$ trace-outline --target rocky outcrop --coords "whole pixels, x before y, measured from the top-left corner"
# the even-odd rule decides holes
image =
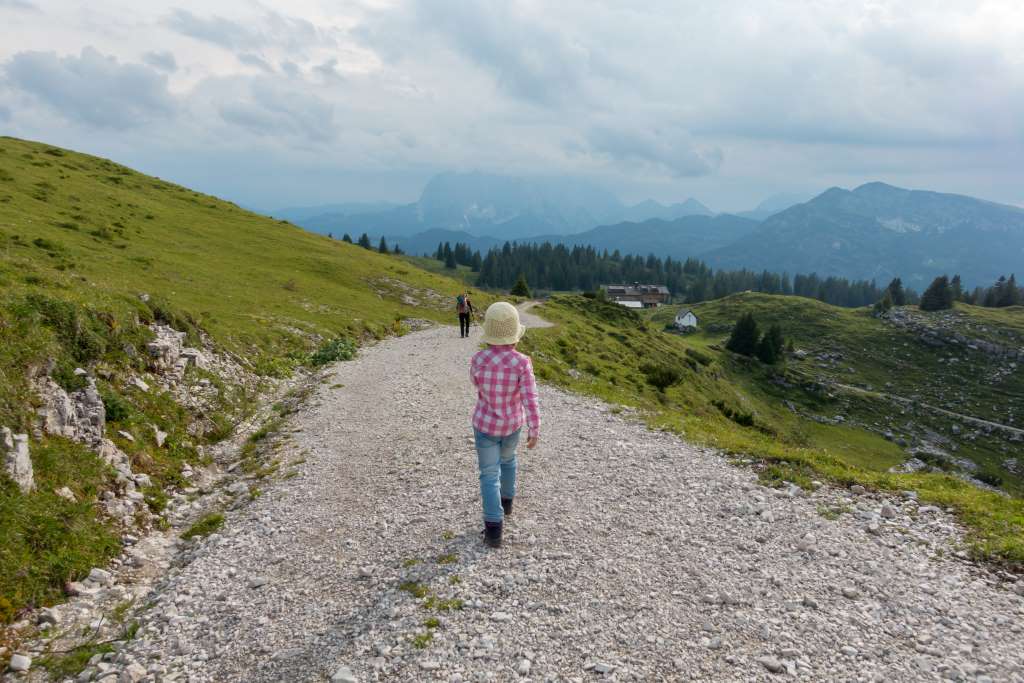
[[[33,468],[29,450],[28,434],[13,434],[9,428],[4,427],[0,429],[0,447],[5,472],[25,494],[34,489],[34,479]]]
[[[51,378],[43,376],[35,379],[35,388],[44,405],[38,411],[41,429],[46,433],[59,436],[90,445],[98,445],[104,434],[106,415],[104,405],[92,377],[86,376],[87,386],[69,394]]]
[[[882,316],[883,320],[893,325],[907,330],[915,334],[921,343],[934,348],[953,347],[981,353],[998,358],[1014,361],[1024,361],[1024,344],[1002,344],[964,334],[973,330],[971,322],[954,312],[942,314],[938,316],[926,316],[907,308],[895,308]],[[985,332],[984,328],[977,331]]]
[[[150,369],[161,375],[169,375],[179,380],[183,377],[189,365],[201,368],[205,368],[207,364],[205,355],[201,350],[184,346],[187,333],[178,331],[167,325],[155,324],[150,328],[156,336],[155,340],[147,344]]]

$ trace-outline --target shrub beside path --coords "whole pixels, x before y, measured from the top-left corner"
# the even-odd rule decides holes
[[[466,368],[480,331],[474,326],[472,340],[459,339],[453,328],[436,328],[385,341],[338,365],[277,441],[281,457],[298,463],[252,502],[229,514],[221,532],[195,542],[150,598],[138,636],[121,651],[119,665],[162,681],[401,681],[778,680],[925,680],[1024,681],[1024,584],[961,559],[959,528],[945,511],[920,505],[910,496],[895,498],[823,487],[812,494],[761,487],[750,469],[731,466],[724,456],[655,431],[599,402],[542,385],[543,430],[540,447],[520,454],[520,493],[502,550],[489,552],[481,545],[476,463],[468,418],[474,401]]]

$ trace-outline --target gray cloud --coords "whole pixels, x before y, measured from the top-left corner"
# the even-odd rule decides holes
[[[274,69],[267,61],[257,54],[249,53],[242,53],[235,56],[239,62],[245,65],[257,68],[267,73],[273,73]]]
[[[178,8],[172,11],[164,20],[164,24],[172,30],[183,35],[232,50],[258,47],[264,42],[258,33],[239,23],[220,17],[202,18],[186,10]]]
[[[116,58],[105,56],[91,47],[85,47],[78,56],[59,57],[53,52],[22,52],[15,54],[5,66],[4,71],[13,85],[43,101],[67,119],[78,120],[97,127],[128,128],[143,125],[155,118],[168,116],[176,105],[168,91],[166,77],[148,66],[118,62]]]
[[[142,58],[145,63],[160,70],[168,72],[173,72],[177,70],[177,63],[173,53],[166,51],[159,52],[151,51],[144,54]]]
[[[616,163],[654,167],[656,171],[666,172],[675,177],[699,176],[711,173],[717,169],[722,161],[722,151],[715,147],[699,147],[688,133],[680,128],[653,128],[596,126],[587,132],[585,151]]]
[[[227,123],[244,128],[261,136],[292,136],[308,142],[324,143],[333,140],[337,134],[334,105],[306,89],[291,86],[276,79],[259,77],[247,80],[236,79],[229,83],[208,84],[210,90],[218,89],[228,96],[218,106],[219,115]]]
[[[331,46],[336,44],[334,39],[308,20],[284,15],[274,11],[267,11],[255,21],[243,23],[219,16],[202,17],[185,9],[177,8],[164,18],[163,24],[177,33],[233,51],[251,52],[275,46],[303,55],[310,48],[318,46]]]
[[[4,132],[65,143],[110,141],[112,151],[151,149],[157,140],[191,141],[192,151],[167,143],[163,162],[183,169],[198,149],[207,161],[220,150],[227,166],[236,158],[239,177],[274,177],[274,163],[305,179],[287,192],[343,193],[331,177],[403,177],[403,184],[383,185],[375,197],[405,200],[410,180],[447,167],[509,173],[585,174],[632,197],[673,201],[692,194],[717,207],[748,208],[767,194],[879,179],[1024,203],[1024,166],[1024,11],[1009,0],[980,4],[915,0],[801,2],[797,0],[722,0],[715,2],[577,0],[474,3],[452,0],[353,0],[345,3],[217,2],[169,11],[158,3],[119,4],[94,0],[87,26],[68,13],[5,12],[29,46],[57,34],[74,54],[17,53],[24,48],[0,45],[0,101],[11,111]],[[121,60],[77,49],[90,43]],[[25,7],[25,0],[0,0],[0,8]],[[284,187],[270,181],[252,195]],[[153,151],[146,168],[160,169]]]
[[[0,10],[5,8],[10,9],[37,12],[41,12],[40,8],[33,3],[26,0],[0,0]]]
[[[517,12],[515,3],[463,3],[456,0],[417,0],[415,10],[424,28],[438,32],[456,49],[479,66],[493,73],[500,87],[514,96],[543,105],[549,105],[577,95],[590,71],[590,52],[582,45],[573,41],[557,26],[533,21]]]
[[[0,105],[0,121],[6,122],[12,120],[12,112],[10,108],[4,105]]]

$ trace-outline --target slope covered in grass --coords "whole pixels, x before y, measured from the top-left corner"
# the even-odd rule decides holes
[[[179,476],[183,463],[199,461],[199,447],[224,438],[252,399],[252,387],[233,386],[212,375],[202,375],[216,394],[216,407],[203,417],[205,428],[195,430],[196,416],[181,408],[168,393],[139,391],[129,381],[146,371],[145,344],[154,338],[148,324],[161,321],[189,334],[189,345],[199,345],[204,338],[257,376],[281,376],[367,338],[402,332],[407,318],[452,319],[454,296],[465,284],[416,267],[406,260],[379,254],[247,212],[230,203],[131,170],[113,162],[33,142],[0,137],[0,426],[33,434],[38,400],[31,379],[47,375],[71,393],[86,383],[74,370],[84,367],[95,379],[107,410],[107,434],[130,456],[133,472],[151,475],[155,486],[144,492],[155,514],[166,504],[165,488],[185,485]],[[111,471],[88,449],[63,439],[37,434],[31,445],[37,490],[27,496],[0,474],[0,622],[11,619],[19,608],[58,600],[65,582],[81,576],[118,549],[118,536],[98,514],[98,496],[115,485]],[[55,495],[65,485],[73,491],[75,502]],[[155,442],[154,426],[168,435],[162,447]]]
[[[723,350],[723,342],[739,313],[751,310],[765,322],[779,321],[798,346],[845,351],[842,372],[847,382],[879,381],[897,374],[884,365],[892,360],[881,352],[895,342],[901,350],[905,338],[890,338],[881,323],[863,312],[849,311],[798,298],[745,294],[693,307],[702,318],[702,333],[686,336],[664,332],[664,322],[674,317],[675,309],[658,310],[653,321],[614,304],[577,296],[554,297],[538,311],[558,326],[531,332],[524,341],[525,350],[533,354],[539,375],[565,387],[638,409],[649,424],[681,433],[693,441],[758,458],[762,478],[771,481],[789,480],[808,487],[814,478],[895,490],[916,489],[924,500],[956,509],[971,531],[972,549],[981,556],[1024,565],[1024,505],[1017,480],[1008,478],[1002,485],[1012,496],[983,490],[947,472],[895,474],[888,471],[909,457],[904,448],[884,434],[910,420],[922,425],[921,433],[939,428],[924,411],[902,409],[864,393],[837,393],[822,387],[817,367],[800,367],[816,361],[790,361],[774,368]],[[999,452],[997,442],[981,439],[956,454],[979,458],[984,467],[994,467]],[[981,400],[985,387],[975,379],[973,396]],[[951,381],[967,381],[957,374]],[[855,372],[844,369],[851,362]]]

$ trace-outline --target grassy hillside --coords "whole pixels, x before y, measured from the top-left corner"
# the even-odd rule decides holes
[[[253,396],[210,377],[219,395],[217,410],[204,418],[215,427],[198,434],[188,430],[194,419],[167,395],[131,389],[127,379],[145,370],[145,344],[153,338],[147,323],[160,320],[188,333],[193,345],[203,336],[257,375],[280,376],[309,361],[313,350],[339,338],[355,341],[404,331],[404,318],[451,319],[454,295],[465,283],[419,269],[405,260],[371,252],[239,209],[233,204],[135,172],[113,162],[31,142],[0,137],[0,425],[31,434],[36,406],[29,375],[46,372],[70,392],[85,383],[74,368],[87,368],[95,377],[109,414],[107,432],[131,456],[133,471],[151,474],[156,486],[145,494],[156,512],[164,502],[163,488],[180,484],[181,463],[197,460],[198,446],[224,438]],[[26,496],[0,474],[0,622],[11,619],[21,606],[43,604],[60,597],[62,583],[78,577],[117,550],[120,539],[95,512],[98,495],[114,485],[112,474],[89,449],[62,439],[47,437],[31,442],[38,491]],[[166,446],[156,448],[151,424],[170,434]],[[74,503],[57,496],[53,491],[66,485],[77,495]],[[134,442],[116,435],[121,430],[134,435]]]
[[[569,388],[639,409],[648,423],[681,433],[693,441],[760,458],[760,476],[769,481],[789,480],[808,487],[814,478],[895,490],[916,489],[923,500],[957,509],[972,532],[972,549],[981,556],[1024,566],[1024,506],[1020,479],[1001,469],[1005,443],[983,436],[961,444],[955,455],[978,460],[982,472],[1001,473],[1008,496],[982,490],[949,473],[892,474],[889,469],[909,458],[901,439],[909,447],[941,429],[948,435],[949,420],[934,419],[928,411],[882,401],[868,391],[841,391],[827,388],[827,375],[872,388],[893,384],[886,391],[924,394],[947,382],[964,395],[963,408],[990,404],[980,359],[973,369],[958,368],[941,380],[928,374],[949,371],[932,357],[936,352],[913,342],[907,333],[887,328],[864,312],[841,309],[801,298],[746,294],[692,307],[702,319],[702,333],[685,336],[664,332],[664,322],[674,317],[676,308],[661,309],[650,320],[617,305],[577,296],[554,297],[542,307],[543,315],[559,325],[552,329],[531,331],[525,342],[541,376]],[[751,310],[766,324],[777,320],[799,348],[843,355],[837,367],[820,368],[815,354],[773,368],[724,351],[722,343],[740,311]],[[1017,377],[1005,380],[1001,390],[1018,402],[1023,394]],[[1014,334],[1021,321],[1014,319],[1007,333]],[[993,417],[1006,414],[993,408],[984,414]]]

